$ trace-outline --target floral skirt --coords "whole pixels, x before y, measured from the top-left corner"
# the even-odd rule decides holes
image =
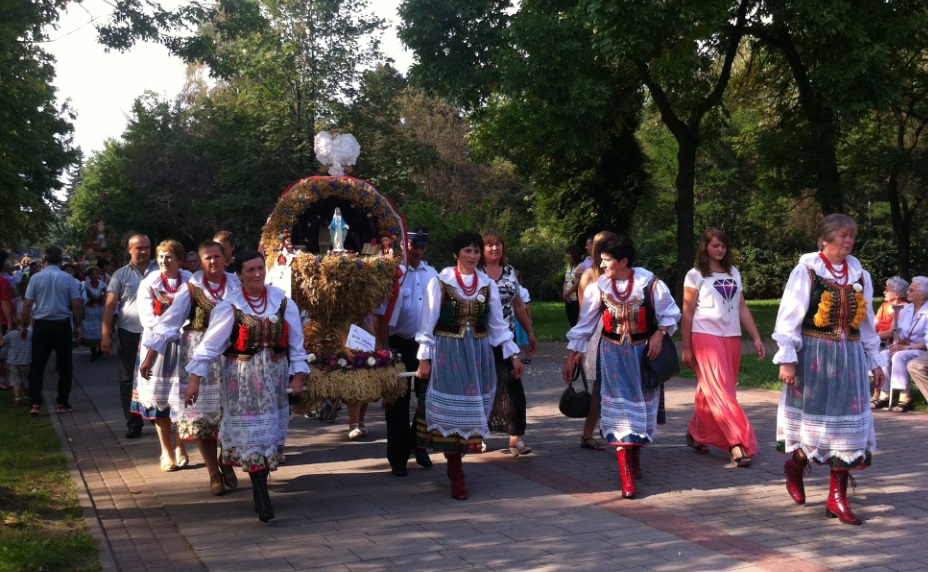
[[[81,343],[86,346],[95,348],[99,347],[102,336],[102,323],[104,308],[102,305],[84,306],[84,318],[82,322],[82,336]]]
[[[660,388],[644,389],[641,384],[641,360],[647,346],[644,344],[632,345],[627,342],[618,344],[603,338],[599,345],[600,425],[601,432],[611,445],[642,445],[652,442],[656,432],[657,417],[660,398]]]
[[[494,357],[487,337],[475,339],[469,329],[462,340],[438,335],[433,352],[431,377],[425,402],[425,428],[419,427],[416,446],[443,452],[475,453],[480,451],[481,440],[489,434],[488,421],[496,390],[496,373]]]
[[[180,438],[185,440],[204,439],[217,439],[221,414],[220,390],[222,371],[222,363],[226,359],[221,356],[209,365],[208,375],[200,380],[199,391],[196,403],[182,408],[177,414],[177,427]],[[182,350],[182,366],[190,361],[205,332],[185,330],[182,334],[181,346]],[[184,369],[183,374],[184,381],[190,377]]]
[[[164,354],[159,354],[153,363],[149,379],[145,379],[138,373],[142,355],[147,353],[147,348],[140,342],[134,370],[131,412],[148,420],[169,417],[172,421],[176,421],[178,413],[183,408],[183,395],[186,389],[186,380],[182,379],[183,368],[180,357],[181,351],[179,342],[167,343]],[[147,328],[142,335],[143,343],[148,334]]]
[[[834,468],[862,468],[870,465],[871,455],[876,445],[870,401],[867,361],[862,343],[847,340],[835,341],[803,335],[802,348],[798,353],[797,380],[795,386],[783,386],[777,417],[777,450],[786,453],[800,449],[817,464],[827,464]]]
[[[289,384],[289,363],[287,358],[272,360],[270,351],[262,350],[248,360],[223,359],[221,392],[222,412],[219,434],[223,465],[241,466],[245,472],[277,469],[284,450],[289,422],[289,405],[286,389]]]

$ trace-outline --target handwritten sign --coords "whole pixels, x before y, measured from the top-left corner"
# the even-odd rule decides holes
[[[375,337],[362,328],[352,324],[346,341],[346,347],[354,350],[370,352],[375,350]]]

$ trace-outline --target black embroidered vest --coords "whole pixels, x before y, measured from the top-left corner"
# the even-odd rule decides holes
[[[462,298],[453,287],[441,281],[442,297],[439,318],[435,328],[435,335],[456,338],[460,339],[464,337],[466,329],[470,327],[474,338],[481,338],[488,335],[487,325],[489,306],[489,286],[484,286],[478,291],[478,295],[474,299],[468,300]]]
[[[653,288],[657,278],[653,276],[645,288],[642,297],[632,296],[624,302],[617,299],[609,292],[601,291],[602,338],[617,344],[623,344],[628,337],[631,345],[636,345],[646,342],[648,338],[656,329],[656,315],[652,298]]]
[[[289,328],[284,318],[288,299],[284,298],[276,314],[267,318],[261,318],[246,314],[238,308],[234,306],[235,322],[230,339],[231,343],[224,353],[227,358],[247,361],[261,350],[266,349],[270,350],[274,361],[287,357],[289,346],[288,342]]]
[[[860,339],[859,323],[854,320],[860,306],[861,301],[866,302],[860,294],[854,290],[854,285],[859,285],[862,293],[863,283],[863,274],[855,283],[844,286],[839,286],[832,281],[826,280],[808,268],[811,282],[810,298],[807,312],[802,322],[801,334],[809,336],[832,340],[840,340],[844,331],[848,340],[855,341]],[[816,315],[820,316],[816,325]],[[823,306],[823,298],[827,299]],[[827,300],[830,296],[830,304]]]

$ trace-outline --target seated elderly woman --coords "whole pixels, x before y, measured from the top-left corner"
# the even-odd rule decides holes
[[[896,323],[898,338],[891,342],[886,350],[881,352],[889,365],[884,368],[884,381],[878,395],[871,402],[871,409],[886,408],[890,402],[891,390],[898,389],[901,393],[899,403],[892,408],[893,412],[903,413],[911,410],[913,406],[909,390],[909,378],[906,364],[926,351],[926,323],[928,323],[928,307],[925,303],[928,298],[928,277],[918,276],[913,278],[907,293],[908,304],[898,312]]]
[[[887,279],[884,291],[884,301],[880,306],[875,315],[875,327],[876,331],[883,343],[884,347],[892,340],[894,328],[893,323],[895,316],[894,306],[904,306],[907,302],[906,298],[909,284],[906,280],[898,276]],[[878,397],[875,393],[874,398]]]

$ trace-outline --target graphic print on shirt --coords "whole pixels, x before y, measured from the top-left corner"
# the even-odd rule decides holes
[[[721,278],[715,280],[713,286],[715,290],[720,296],[727,307],[731,305],[738,294],[738,290],[737,281],[733,278]]]

